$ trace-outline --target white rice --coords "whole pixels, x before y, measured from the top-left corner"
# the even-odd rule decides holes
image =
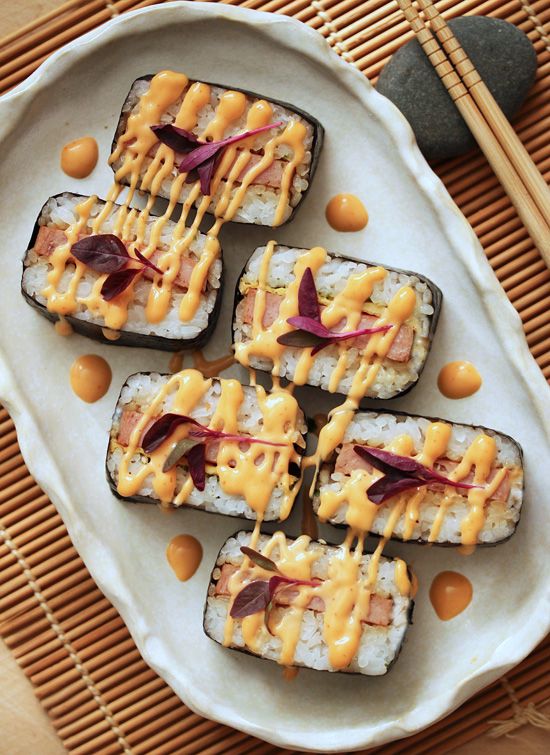
[[[107,470],[116,486],[118,479],[118,471],[124,451],[117,441],[120,419],[125,409],[142,410],[151,403],[170,376],[154,373],[138,373],[129,377],[122,389],[113,418],[111,432],[111,439],[107,461]],[[243,497],[239,496],[229,495],[222,490],[217,474],[207,474],[205,490],[200,492],[194,488],[184,505],[230,516],[238,516],[256,520],[256,514]],[[238,432],[252,436],[257,435],[262,429],[263,417],[255,389],[250,386],[243,386],[246,397],[239,408],[237,416]],[[218,379],[213,379],[212,383],[197,406],[190,412],[190,416],[204,425],[209,424],[215,411],[221,391],[221,385]],[[282,485],[277,485],[274,489],[264,516],[265,521],[279,520],[284,499],[284,491]],[[160,500],[152,487],[152,474],[144,480],[138,495],[156,501]],[[131,459],[129,469],[130,473],[137,473],[148,460],[148,457],[138,451]],[[166,396],[159,410],[159,415],[172,411],[175,389]],[[307,429],[303,415],[300,411],[298,424],[293,442],[298,442]],[[187,479],[187,473],[185,467],[177,467],[176,495]]]
[[[390,398],[402,392],[417,381],[428,354],[430,345],[429,336],[434,310],[431,290],[427,282],[416,275],[388,270],[388,274],[374,286],[372,297],[366,304],[366,310],[375,314],[380,312],[402,286],[409,285],[417,292],[417,304],[413,315],[408,323],[416,330],[410,359],[405,364],[385,359],[365,396],[383,399]],[[331,299],[342,291],[351,275],[367,269],[367,264],[329,255],[325,263],[316,274],[315,283],[320,296]],[[294,268],[298,259],[307,250],[277,245],[272,255],[266,282],[269,287],[275,289],[285,288],[295,279]],[[339,346],[333,345],[326,348],[317,356],[309,373],[307,384],[327,390],[339,357]],[[256,249],[247,264],[239,285],[241,292],[258,285],[261,261],[266,249],[265,245]],[[346,369],[336,391],[347,395],[360,363],[362,352],[356,348],[347,348],[346,353]],[[294,348],[286,348],[281,358],[280,375],[292,380],[302,350]],[[252,336],[252,326],[243,322],[242,313],[243,304],[239,303],[235,313],[234,336],[235,343],[248,343]],[[271,360],[251,354],[250,367],[271,372],[273,365]]]
[[[415,455],[422,450],[426,429],[432,421],[425,418],[364,411],[357,413],[347,429],[344,438],[344,443],[357,442],[379,447],[388,445],[396,436],[406,433],[413,439]],[[510,494],[506,505],[497,501],[489,501],[486,505],[486,518],[479,536],[479,542],[487,544],[498,542],[512,536],[520,516],[523,494],[523,480],[520,474],[512,478]],[[481,433],[486,433],[495,439],[497,448],[496,467],[522,467],[521,451],[516,443],[507,436],[489,429],[452,423],[452,432],[446,456],[451,461],[460,461],[473,440]],[[440,532],[435,542],[461,544],[461,523],[470,511],[466,493],[457,488],[446,511]],[[441,494],[435,491],[428,491],[419,509],[419,520],[414,527],[411,540],[427,540],[432,526],[439,510]],[[314,499],[314,510],[318,510],[321,492],[328,491],[339,492],[346,479],[345,475],[331,471],[335,467],[331,464],[323,466],[319,479],[319,486]],[[392,508],[391,502],[380,506],[371,531],[375,534],[382,535]],[[348,505],[344,502],[330,521],[335,524],[345,524]],[[404,513],[395,524],[393,535],[402,539],[405,527]]]
[[[395,565],[392,560],[381,557],[374,593],[393,598],[392,622],[386,627],[363,624],[359,650],[349,667],[344,671],[372,675],[384,675],[400,648],[408,625],[408,619],[411,602],[410,598],[402,596],[395,584]],[[329,662],[328,649],[323,637],[323,614],[305,610],[293,665],[328,671],[336,671]],[[222,643],[229,600],[223,597],[214,597],[214,583],[209,589],[204,620],[205,632],[218,643]],[[227,540],[220,551],[212,577],[214,582],[219,578],[221,566],[225,563],[240,565],[243,557],[239,547],[250,544],[250,532],[240,532]],[[320,551],[321,555],[312,564],[312,578],[327,579],[328,565],[332,556],[338,552],[338,547],[312,542],[308,549]],[[281,640],[263,630],[260,657],[276,661],[280,658]],[[231,647],[245,649],[245,644],[243,640],[240,621],[236,619]],[[363,555],[360,568],[362,577],[366,576],[371,555]],[[262,535],[259,542],[260,551],[270,537]],[[270,557],[276,561],[278,553],[275,549]],[[282,607],[278,611],[285,612]]]
[[[134,297],[128,307],[128,318],[122,330],[129,332],[175,339],[192,340],[201,334],[208,326],[210,315],[214,308],[220,286],[222,267],[221,259],[217,259],[209,270],[207,290],[201,294],[199,307],[191,320],[182,322],[178,311],[184,294],[174,287],[168,312],[160,323],[151,323],[146,319],[145,310],[152,282],[142,276],[134,285]],[[43,207],[37,223],[65,230],[70,225],[77,221],[76,207],[86,198],[70,194],[63,194],[49,199]],[[47,284],[47,275],[52,268],[46,257],[37,255],[32,248],[26,254],[24,264],[23,289],[41,305],[46,306],[46,299],[42,293]],[[77,287],[78,310],[71,316],[104,327],[105,323],[102,316],[89,310],[84,301],[90,294],[99,274],[91,270],[86,270]],[[169,247],[175,224],[168,220],[163,228],[159,250],[164,251]],[[101,233],[113,233],[119,206],[115,205],[101,226]],[[58,285],[58,290],[62,292],[67,290],[75,268],[73,264],[68,264]],[[190,251],[199,258],[205,244],[205,236],[200,232],[190,246]],[[99,199],[93,206],[86,226],[90,232],[94,220],[101,211],[105,203]],[[158,218],[153,216],[147,221],[145,243],[149,241],[152,226]],[[131,241],[136,238],[135,233],[125,241]]]
[[[297,113],[270,100],[266,100],[272,105],[273,113],[272,122],[282,121],[284,125],[297,120],[306,126],[305,153],[303,161],[298,165],[291,185],[289,201],[285,209],[282,223],[288,220],[309,185],[309,177],[311,166],[314,135],[314,127],[310,122]],[[272,226],[274,222],[274,213],[279,201],[280,189],[258,185],[253,185],[248,188],[243,202],[231,220],[239,222]],[[116,139],[125,130],[127,118],[133,110],[138,110],[140,98],[149,90],[150,82],[145,79],[138,79],[133,85],[123,106],[121,120],[117,128]],[[228,89],[212,85],[210,101],[199,111],[197,125],[191,130],[198,138],[213,119],[222,94]],[[232,122],[225,132],[223,137],[228,137],[239,133],[246,129],[247,110],[260,98],[247,96],[247,107],[244,114],[239,120]],[[262,150],[267,142],[276,135],[277,130],[270,130],[255,136],[254,151],[258,152]],[[183,96],[160,117],[160,123],[171,123],[175,120],[183,100]],[[178,174],[176,167],[162,183],[159,195],[168,199],[173,180]],[[287,161],[293,157],[291,146],[283,143],[276,147],[275,158]],[[227,184],[222,181],[208,208],[208,212],[213,213],[218,200]],[[180,194],[179,201],[184,203],[190,192],[193,185],[185,184]],[[145,158],[140,172],[143,176],[152,161],[151,156]],[[123,154],[120,159],[113,164],[113,169],[118,170],[124,158]],[[232,198],[237,190],[235,188],[231,192]],[[202,199],[202,195],[197,201],[196,206]]]

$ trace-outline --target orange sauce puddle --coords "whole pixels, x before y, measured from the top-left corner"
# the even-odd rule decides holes
[[[183,367],[183,363],[184,353],[182,352],[176,352],[171,356],[169,363],[169,368],[170,372],[175,373],[181,371]]]
[[[441,393],[446,397],[452,399],[461,399],[472,395],[480,389],[482,383],[482,379],[474,365],[467,361],[453,361],[445,365],[439,373],[438,380],[438,387]]]
[[[342,232],[356,232],[365,228],[369,219],[367,211],[360,199],[354,195],[342,193],[334,196],[327,204],[325,213],[327,221],[333,229]]]
[[[70,369],[70,380],[71,386],[74,392],[79,398],[88,403],[92,403],[98,400],[104,396],[108,390],[111,382],[112,374],[109,364],[101,357],[97,355],[84,355],[77,358],[73,363]]]
[[[93,137],[88,136],[69,142],[63,147],[61,153],[61,170],[71,177],[81,179],[87,177],[92,172],[96,165],[98,160],[98,146],[96,141]]]
[[[452,571],[443,571],[436,576],[433,581],[430,588],[430,600],[438,617],[443,621],[447,621],[455,617],[464,611],[471,601],[473,593],[472,583],[463,575]]]
[[[178,580],[183,581],[189,580],[195,573],[201,563],[203,552],[201,544],[197,539],[190,535],[183,534],[174,537],[169,543],[166,550],[166,557]]]
[[[209,360],[205,358],[201,350],[198,350],[193,353],[193,361],[194,367],[200,371],[206,378],[216,377],[222,372],[227,369],[235,363],[234,355],[232,352],[228,354],[213,360]]]

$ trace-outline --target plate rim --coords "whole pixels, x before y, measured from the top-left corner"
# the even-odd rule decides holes
[[[180,24],[194,23],[208,16],[251,26],[251,34],[260,31],[283,47],[297,49],[296,36],[302,36],[310,49],[301,52],[332,68],[336,76],[344,78],[365,106],[379,118],[395,145],[403,162],[444,224],[442,229],[452,246],[467,245],[467,253],[476,267],[470,273],[478,285],[481,298],[498,302],[499,316],[491,318],[495,327],[497,318],[506,327],[508,339],[514,341],[507,357],[514,363],[550,437],[550,408],[543,398],[549,391],[549,387],[528,348],[519,316],[498,282],[475,234],[439,179],[431,170],[417,147],[412,130],[404,117],[391,102],[377,93],[360,70],[337,55],[319,32],[290,17],[221,4],[178,0],[125,13],[77,38],[51,55],[30,77],[0,98],[0,108],[5,126],[0,132],[0,139],[9,133],[25,107],[41,89],[64,74],[83,55],[123,34],[123,26],[139,28],[140,18],[153,14],[159,17],[157,29],[166,24],[173,13],[186,13],[175,20]],[[172,671],[160,637],[154,636],[133,607],[131,592],[123,580],[117,563],[105,553],[96,535],[82,530],[76,511],[65,492],[62,476],[46,445],[41,431],[12,376],[4,354],[0,352],[0,397],[13,419],[24,458],[30,460],[29,471],[57,508],[82,559],[99,587],[121,615],[145,662],[167,682],[185,704],[196,713],[263,739],[275,745],[311,751],[311,733],[284,733],[255,724],[228,707],[210,708],[207,694],[188,689]],[[474,694],[522,660],[550,630],[550,617],[543,611],[544,603],[541,599],[541,610],[522,626],[521,632],[500,643],[486,662],[452,691],[415,708],[405,718],[387,722],[377,728],[353,729],[344,743],[341,737],[337,744],[327,733],[317,743],[316,751],[337,752],[377,745],[411,735],[447,715]],[[90,565],[92,551],[103,553],[106,563]],[[288,34],[275,34],[273,26],[288,26]],[[456,239],[449,234],[447,224],[451,226]],[[163,25],[161,15],[167,19]]]

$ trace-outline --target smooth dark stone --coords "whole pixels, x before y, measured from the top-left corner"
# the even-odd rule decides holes
[[[462,154],[475,146],[475,141],[460,114],[418,42],[415,38],[395,53],[381,72],[376,88],[399,108],[413,128],[419,146],[426,158],[433,160],[447,158]],[[450,20],[449,25],[458,39],[507,117],[511,118],[521,107],[535,78],[537,66],[536,53],[528,37],[511,23],[498,19],[471,16]]]

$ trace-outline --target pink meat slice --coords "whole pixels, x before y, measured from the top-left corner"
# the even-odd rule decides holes
[[[391,598],[375,594],[371,594],[367,616],[362,618],[362,622],[380,626],[388,626],[391,622],[393,602]],[[224,596],[229,596],[229,579],[238,569],[236,565],[225,563],[221,569],[221,574],[215,586],[215,595]],[[299,590],[295,588],[289,587],[279,592],[274,600],[276,604],[282,606],[289,606],[295,601],[299,594]],[[308,603],[307,608],[317,612],[322,612],[326,609],[323,599],[319,596],[313,596]]]
[[[184,255],[181,259],[180,268],[174,282],[175,285],[182,289],[187,290],[189,286],[192,272],[198,261],[197,257],[191,254],[189,255]],[[150,258],[156,266],[163,252],[156,250]],[[144,275],[147,279],[153,280],[155,274],[154,271],[149,268],[145,268]],[[206,281],[203,289],[206,287]]]
[[[54,227],[46,226],[40,226],[35,242],[34,249],[37,255],[42,256],[49,257],[56,248],[66,243],[67,239],[65,231]]]
[[[410,358],[414,337],[414,330],[409,325],[402,325],[394,339],[387,355],[388,359],[398,362],[407,362]],[[262,323],[264,328],[269,328],[278,317],[282,297],[271,292],[266,292],[265,309]],[[248,324],[252,323],[256,293],[256,289],[249,289],[244,298],[241,311],[243,321]],[[373,316],[364,314],[361,319],[359,329],[373,326],[377,319]],[[352,340],[355,347],[361,349],[365,348],[370,336],[366,335]],[[334,330],[342,329],[345,322],[341,322]],[[325,308],[321,305],[321,311]]]
[[[335,467],[335,471],[349,476],[354,470],[359,469],[365,470],[371,472],[373,468],[367,461],[354,452],[354,446],[359,444],[347,443],[343,445],[336,459]],[[507,470],[503,480],[495,492],[490,499],[506,502],[509,496],[511,484],[509,471]],[[458,462],[453,461],[446,459],[439,459],[435,465],[435,470],[448,477],[453,470],[458,466]],[[489,484],[500,470],[496,469],[492,469],[488,478]],[[473,483],[473,471],[462,481],[470,484]],[[427,486],[431,489],[441,489],[442,485],[435,484]],[[462,491],[464,495],[467,492]]]

